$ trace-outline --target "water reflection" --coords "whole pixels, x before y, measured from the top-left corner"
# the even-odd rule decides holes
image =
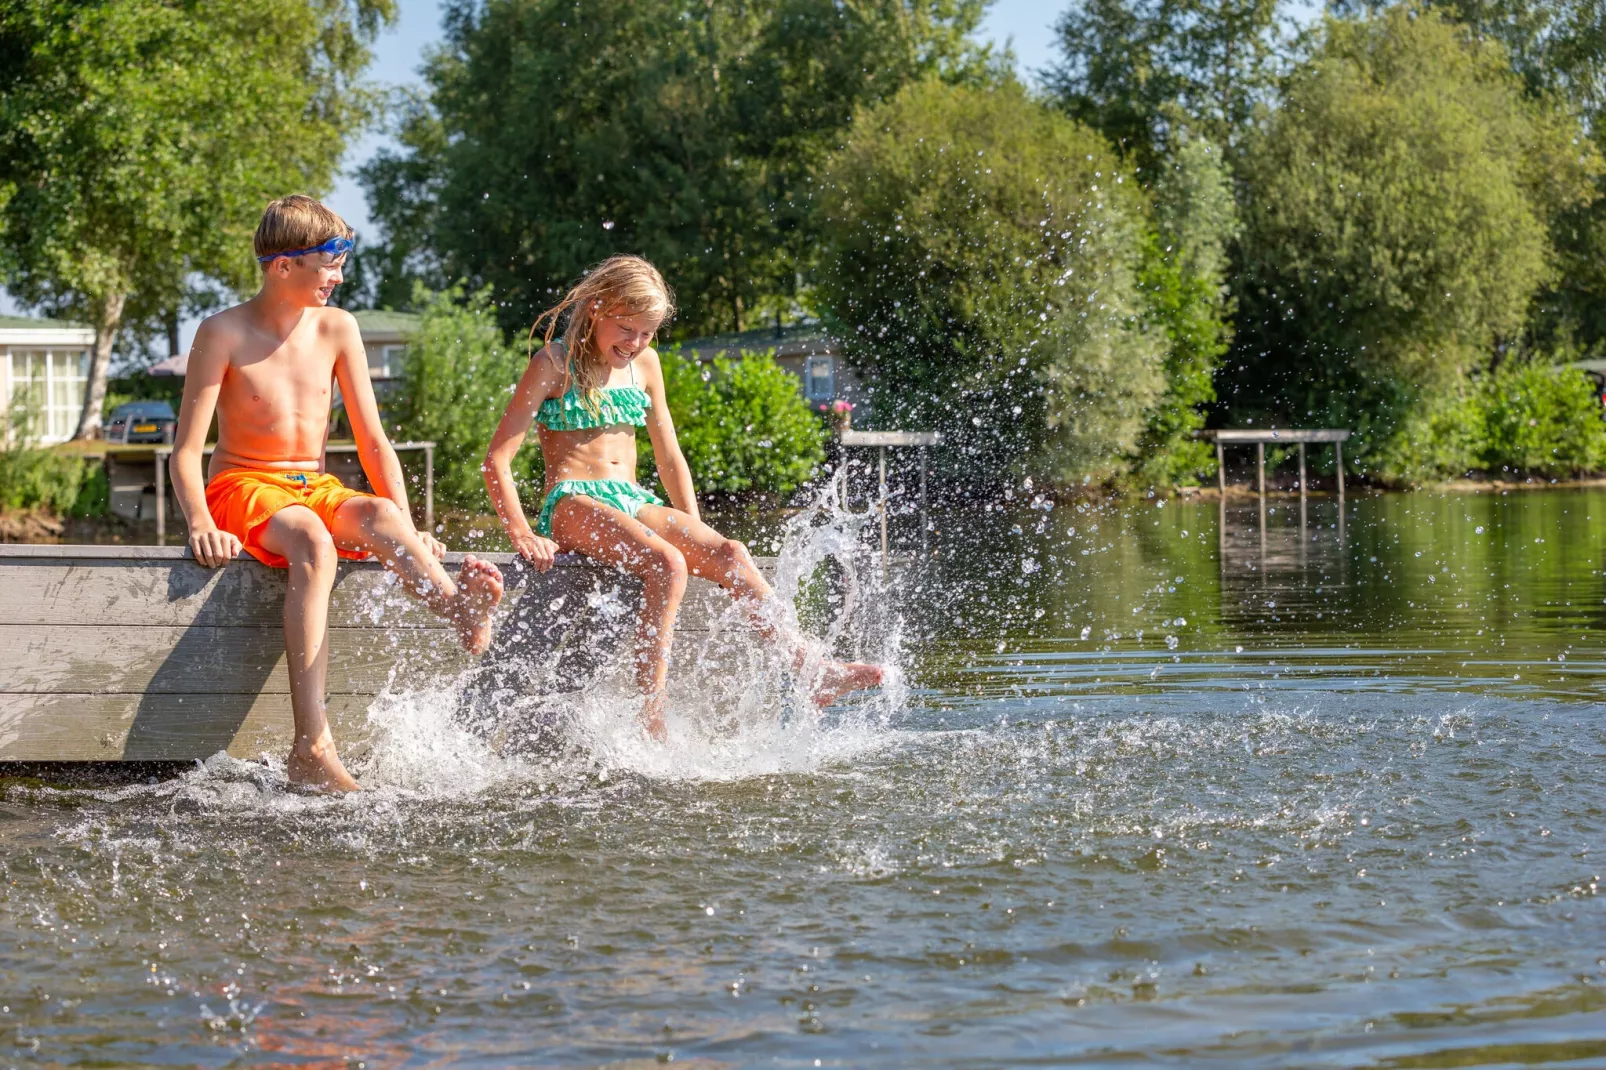
[[[1371,496],[1271,497],[1220,501],[1054,502],[1023,488],[999,503],[933,514],[927,556],[913,515],[895,515],[893,582],[869,588],[902,623],[912,689],[906,704],[841,747],[781,766],[689,754],[678,768],[632,767],[605,750],[512,757],[457,744],[444,723],[420,763],[375,763],[363,798],[325,801],[285,793],[272,769],[220,759],[174,783],[61,794],[13,788],[0,805],[0,1017],[21,1062],[230,1065],[420,1062],[1013,1067],[1026,1064],[1427,1067],[1599,1062],[1606,1054],[1606,930],[1599,851],[1606,824],[1599,640],[1606,603],[1606,493]],[[763,549],[776,530],[756,516],[744,534]],[[865,523],[862,551],[879,560],[879,532]],[[710,753],[743,738],[709,728]]]

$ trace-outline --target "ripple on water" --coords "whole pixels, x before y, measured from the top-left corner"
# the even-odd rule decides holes
[[[847,651],[870,640],[895,653],[912,683],[813,719],[796,700],[789,672],[730,624],[677,670],[669,747],[644,745],[624,675],[587,694],[507,699],[491,718],[470,714],[453,688],[388,696],[374,707],[361,797],[335,800],[287,791],[281,764],[214,757],[173,781],[77,792],[8,786],[0,808],[0,1022],[19,1062],[222,1065],[466,1063],[572,1065],[643,1063],[1015,1066],[1030,1063],[1304,1066],[1593,1065],[1606,1059],[1606,936],[1595,847],[1606,825],[1603,722],[1562,676],[1589,662],[1575,604],[1602,598],[1586,527],[1571,535],[1579,567],[1511,587],[1558,610],[1506,620],[1503,649],[1477,633],[1505,606],[1507,577],[1477,587],[1476,569],[1527,575],[1532,538],[1497,559],[1460,557],[1390,514],[1382,538],[1355,515],[1350,558],[1284,553],[1281,573],[1243,577],[1195,551],[1215,512],[1176,503],[1161,514],[1177,533],[1154,543],[1153,514],[1101,515],[1097,545],[1132,549],[1095,591],[1044,578],[1083,547],[1088,514],[1063,507],[1031,551],[1040,585],[1006,608],[1063,636],[1098,635],[1098,650],[1014,626],[961,582],[904,583],[927,599],[894,627],[868,573],[851,599],[865,632],[829,635]],[[831,605],[795,563],[781,585],[806,617]],[[1322,584],[1345,591],[1342,628],[1332,598],[1297,595]],[[1434,599],[1420,597],[1416,560],[1434,563]],[[1016,553],[1006,539],[969,532],[970,547]],[[1572,523],[1542,503],[1524,525]],[[1501,662],[1500,670],[1457,675],[1470,656]],[[1522,508],[1474,501],[1460,511]]]

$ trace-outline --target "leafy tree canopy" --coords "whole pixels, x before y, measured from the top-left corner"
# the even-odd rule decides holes
[[[1274,85],[1280,45],[1279,0],[1076,0],[1055,26],[1063,59],[1043,72],[1046,87],[1066,113],[1100,131],[1125,154],[1131,154],[1145,170],[1156,165],[1179,131],[1192,129],[1220,147],[1231,148]]]
[[[266,200],[299,190],[319,191],[330,184],[349,134],[366,117],[367,97],[355,80],[367,61],[366,42],[395,9],[392,0],[103,0],[25,0],[0,7],[0,261],[9,291],[24,303],[87,319],[99,334],[79,435],[97,431],[112,343],[125,317],[157,316],[176,309],[194,272],[241,289],[252,284],[251,234]]]
[[[1546,221],[1556,213],[1590,198],[1602,164],[1570,115],[1551,98],[1526,96],[1499,43],[1478,40],[1440,14],[1403,5],[1364,20],[1326,22],[1314,54],[1291,75],[1281,106],[1247,142],[1242,173],[1247,185],[1234,402],[1240,413],[1358,428],[1364,448],[1381,452],[1425,394],[1448,387],[1522,329],[1530,298],[1553,270]]]
[[[427,67],[428,99],[413,101],[399,128],[404,152],[384,155],[364,170],[364,181],[391,248],[381,302],[400,295],[398,277],[412,271],[442,279],[463,276],[495,288],[507,328],[527,324],[587,267],[615,251],[637,251],[654,260],[679,291],[683,334],[742,329],[788,309],[813,250],[808,225],[809,171],[833,146],[857,106],[889,96],[908,81],[935,72],[954,79],[987,77],[989,57],[967,39],[981,17],[984,0],[715,0],[692,6],[666,0],[458,0],[447,7],[446,42]]]
[[[827,247],[819,277],[820,295],[858,366],[874,371],[877,414],[916,427],[940,427],[970,458],[970,475],[1022,470],[1060,480],[1103,477],[1123,467],[1163,386],[1163,341],[1144,322],[1135,277],[1144,198],[1099,134],[1031,100],[1017,83],[982,90],[926,81],[909,87],[892,101],[859,112],[845,147],[830,160],[820,191]]]

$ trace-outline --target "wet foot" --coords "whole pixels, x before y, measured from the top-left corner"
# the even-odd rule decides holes
[[[661,692],[648,697],[640,715],[640,720],[644,729],[650,738],[659,743],[667,742],[667,731],[664,720],[664,696]]]
[[[466,557],[457,577],[458,594],[457,603],[452,612],[452,618],[464,648],[472,655],[482,655],[490,644],[493,614],[503,595],[503,578],[495,565],[472,557]]]
[[[884,680],[884,671],[880,666],[855,662],[826,661],[821,667],[813,686],[811,696],[816,705],[823,707],[832,705],[844,695],[855,691],[879,686]]]
[[[344,766],[338,755],[332,739],[326,733],[322,739],[304,746],[298,743],[292,750],[287,760],[287,778],[292,785],[324,792],[343,793],[360,791],[360,787]]]

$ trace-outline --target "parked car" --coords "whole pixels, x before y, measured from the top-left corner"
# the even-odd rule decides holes
[[[172,406],[168,401],[139,401],[119,405],[110,415],[105,426],[105,437],[108,442],[125,444],[144,443],[156,443],[169,444],[173,443],[176,415]]]

